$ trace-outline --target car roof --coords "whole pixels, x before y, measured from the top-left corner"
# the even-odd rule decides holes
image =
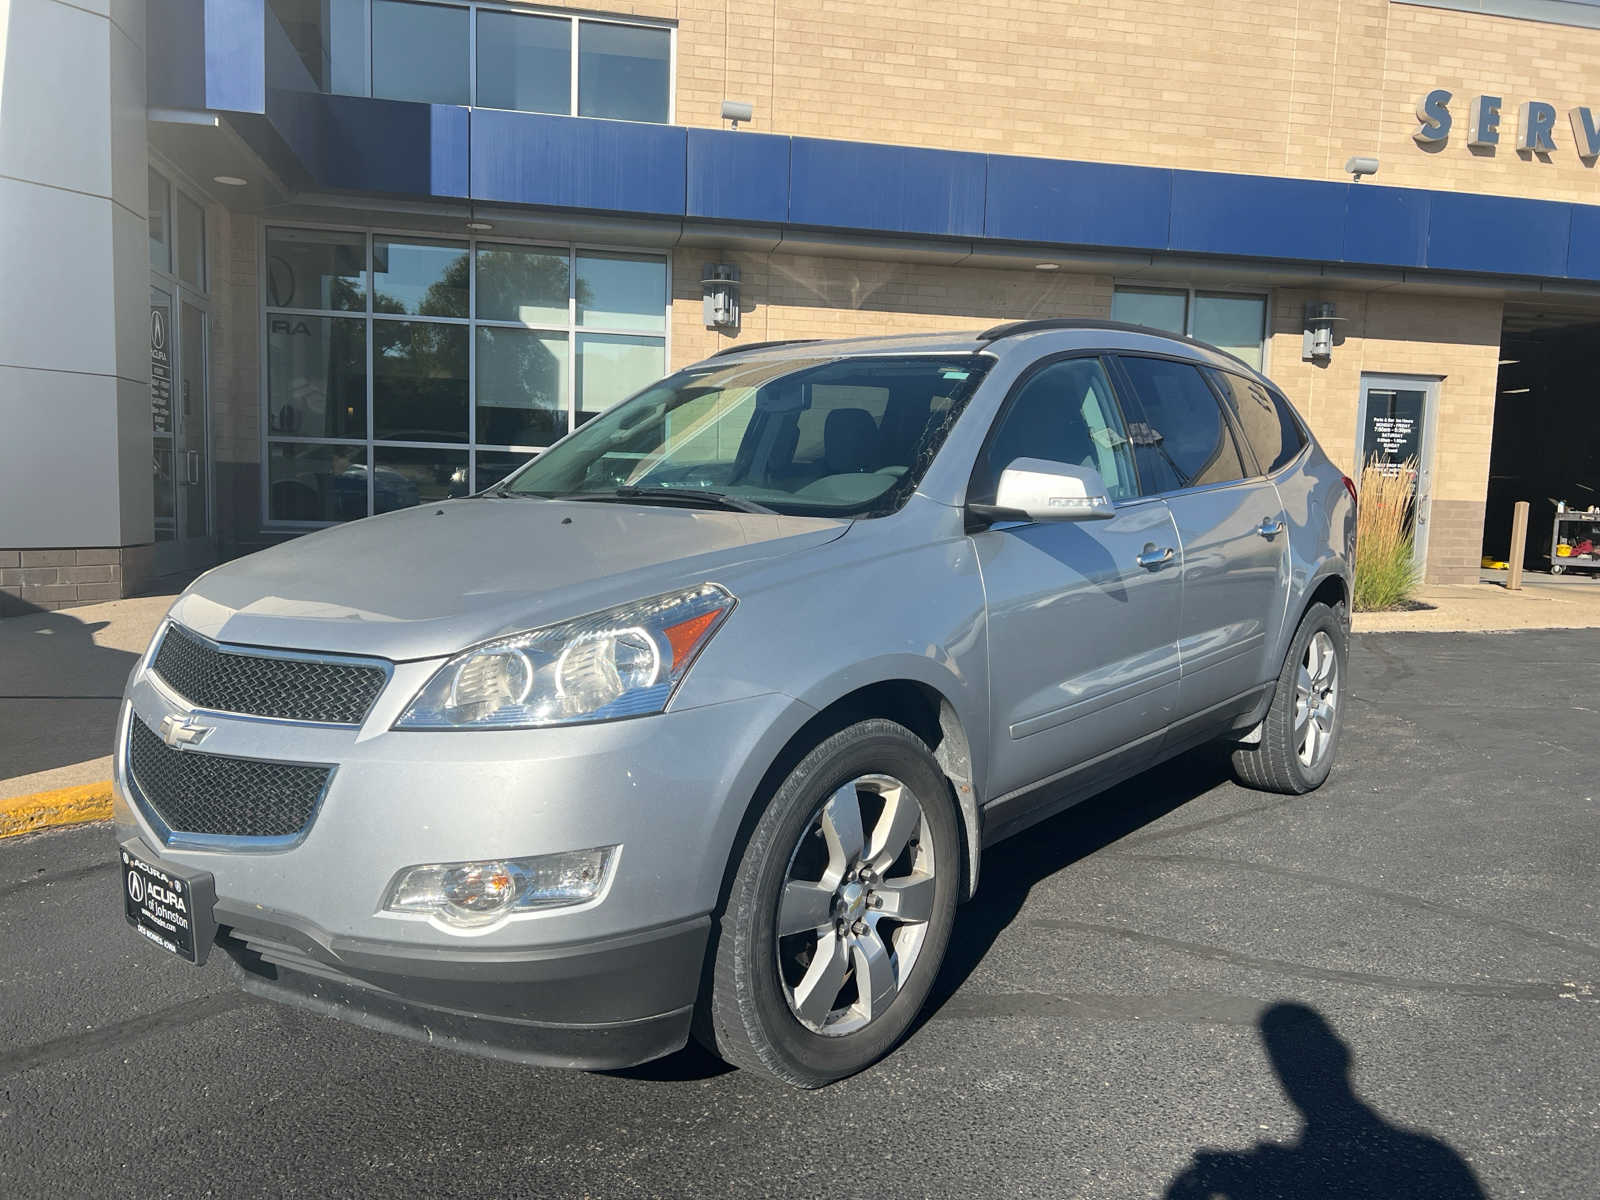
[[[731,345],[711,356],[716,359],[759,358],[765,360],[812,359],[821,354],[831,357],[986,352],[999,356],[1024,348],[1035,353],[1059,350],[1097,349],[1165,354],[1219,367],[1268,382],[1255,368],[1229,353],[1195,339],[1137,325],[1090,318],[1047,318],[1008,322],[983,329],[874,336],[843,339],[796,339]]]

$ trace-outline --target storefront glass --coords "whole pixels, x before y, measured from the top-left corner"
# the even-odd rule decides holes
[[[665,374],[669,264],[663,255],[273,227],[266,234],[266,511],[269,522],[330,522],[471,492],[496,481],[573,427]]]

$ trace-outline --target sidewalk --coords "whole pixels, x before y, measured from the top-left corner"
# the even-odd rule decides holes
[[[1478,585],[1420,587],[1415,599],[1433,607],[1429,610],[1354,614],[1353,632],[1453,631],[1490,632],[1545,628],[1600,628],[1600,577],[1563,576],[1555,577],[1540,573],[1524,573],[1522,590],[1514,592],[1505,588],[1505,571],[1485,571]]]
[[[128,674],[177,593],[168,593],[0,619],[0,803],[23,796],[100,784],[108,797],[117,704]]]

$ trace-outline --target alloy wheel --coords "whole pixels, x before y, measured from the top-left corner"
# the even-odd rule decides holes
[[[1339,699],[1339,676],[1337,655],[1332,639],[1326,631],[1318,630],[1308,643],[1296,677],[1295,716],[1295,743],[1300,763],[1307,769],[1318,765],[1330,750]]]
[[[827,1036],[841,1036],[859,1031],[884,1015],[909,977],[925,941],[935,902],[935,844],[925,810],[910,787],[889,775],[875,774],[860,776],[837,789],[810,819],[791,855],[777,907],[776,944],[779,976],[791,1011],[806,1029]]]

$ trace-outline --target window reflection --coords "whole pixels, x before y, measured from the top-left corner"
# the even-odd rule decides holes
[[[577,423],[581,424],[664,376],[664,345],[660,339],[593,335],[585,334],[578,338],[577,403]]]
[[[579,324],[609,329],[661,331],[665,329],[666,260],[611,253],[580,253],[576,258],[577,281],[577,318]]]
[[[565,386],[567,343],[565,335],[499,327],[477,328],[476,369],[477,441],[502,445],[546,446],[566,433],[567,425]]]
[[[1113,320],[1129,323],[1180,335],[1185,333],[1187,326],[1187,293],[1183,291],[1119,288],[1114,292],[1111,316]]]
[[[305,521],[334,522],[360,518],[367,514],[367,477],[364,446],[271,443],[268,450],[269,519],[279,521]]]
[[[374,322],[373,391],[375,437],[382,439],[431,442],[465,442],[468,438],[468,328],[459,325],[383,320]]]
[[[375,512],[380,513],[468,494],[467,452],[462,450],[398,447],[380,447],[376,449],[373,479]]]
[[[268,306],[335,311],[363,311],[365,307],[365,237],[358,234],[299,229],[271,229],[268,234],[266,272],[267,300]]]
[[[374,97],[466,106],[470,103],[468,29],[469,11],[465,8],[392,0],[373,0],[371,13],[372,31],[372,93]]]
[[[181,281],[203,291],[206,285],[205,256],[205,216],[203,208],[181,191],[176,194],[178,249],[178,274]]]
[[[670,38],[668,30],[590,21],[579,21],[579,115],[657,123],[668,121]]]
[[[295,436],[336,437],[364,436],[366,429],[366,350],[365,323],[361,319],[313,317],[285,314],[268,314],[268,426],[271,433]]]
[[[466,318],[469,314],[468,258],[465,245],[451,242],[416,241],[402,242],[376,236],[373,241],[374,312],[457,318]]]
[[[171,266],[170,237],[170,186],[164,177],[151,170],[148,173],[149,216],[148,227],[150,261],[152,269],[165,273],[170,272]]]
[[[477,106],[566,115],[571,112],[571,23],[568,19],[526,15],[483,9],[478,12],[477,80]]]
[[[479,450],[476,457],[476,466],[474,490],[480,492],[498,483],[529,460],[531,456],[525,454]]]

